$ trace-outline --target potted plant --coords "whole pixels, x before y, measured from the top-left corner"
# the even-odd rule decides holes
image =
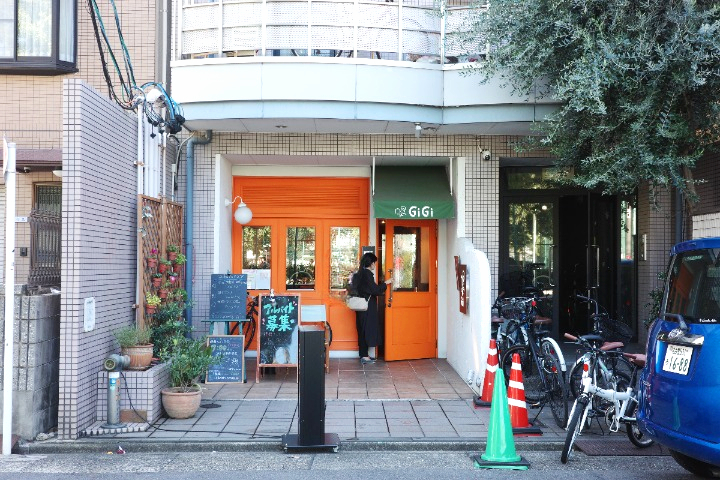
[[[172,340],[169,351],[164,351],[160,358],[169,363],[170,387],[162,390],[162,403],[169,417],[179,419],[190,418],[195,414],[200,405],[201,399],[201,389],[197,382],[199,377],[205,373],[210,366],[219,363],[221,358],[212,354],[211,347],[207,345],[205,341],[175,336]]]
[[[163,275],[162,273],[153,273],[151,276],[152,281],[152,285],[155,289],[160,287],[162,283]]]
[[[157,308],[162,302],[160,297],[150,292],[146,293],[145,309],[146,307],[146,314],[150,315],[154,314]]]
[[[158,259],[157,255],[158,251],[156,248],[152,248],[150,253],[146,258],[146,262],[147,268],[155,268],[157,267]]]
[[[159,261],[158,271],[159,273],[163,273],[167,272],[170,268],[172,264],[170,260],[162,258]]]
[[[169,272],[168,275],[168,281],[172,284],[173,284],[177,281],[178,275],[176,272]]]
[[[153,354],[153,345],[151,342],[151,330],[134,326],[127,326],[113,332],[115,337],[119,344],[122,355],[126,355],[130,357],[130,364],[127,368],[130,370],[144,370],[148,368],[152,360]]]
[[[168,298],[171,287],[172,289],[172,285],[170,282],[166,281],[161,283],[158,290],[157,294],[162,300],[166,300]]]
[[[176,272],[181,272],[179,271],[183,268],[182,267],[186,262],[186,257],[183,253],[178,253],[174,261],[173,262],[173,271]]]
[[[176,259],[178,253],[180,253],[180,247],[176,245],[168,245],[166,249],[167,255],[168,260],[173,261]]]

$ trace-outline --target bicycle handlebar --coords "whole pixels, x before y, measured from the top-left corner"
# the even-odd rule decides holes
[[[598,301],[592,298],[575,294],[575,298],[584,302],[593,304],[595,309],[595,315],[599,315],[599,306]]]

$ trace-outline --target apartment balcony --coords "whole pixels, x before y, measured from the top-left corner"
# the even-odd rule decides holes
[[[428,0],[373,1],[361,0],[223,0],[215,2],[184,0],[174,8],[171,71],[173,98],[183,106],[189,129],[248,132],[271,132],[281,128],[286,132],[349,133],[413,133],[417,122],[439,134],[473,133],[516,134],[528,133],[528,126],[554,108],[552,101],[513,97],[496,82],[479,85],[480,76],[463,74],[470,65],[480,66],[485,57],[485,47],[477,40],[462,43],[457,34],[465,31],[479,10],[465,5],[449,3],[439,6]]]

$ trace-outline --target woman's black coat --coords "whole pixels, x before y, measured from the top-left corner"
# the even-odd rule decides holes
[[[367,311],[356,311],[357,321],[362,323],[366,341],[369,346],[377,346],[382,344],[379,327],[377,296],[383,294],[387,288],[387,284],[383,283],[378,285],[375,280],[373,272],[367,268],[361,268],[359,272],[359,281],[357,287],[358,295],[369,298],[368,307]]]

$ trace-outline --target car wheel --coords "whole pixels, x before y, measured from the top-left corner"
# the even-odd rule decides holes
[[[676,451],[669,449],[670,453],[675,461],[686,470],[698,476],[705,478],[716,478],[716,476],[720,476],[720,468],[693,458]]]

